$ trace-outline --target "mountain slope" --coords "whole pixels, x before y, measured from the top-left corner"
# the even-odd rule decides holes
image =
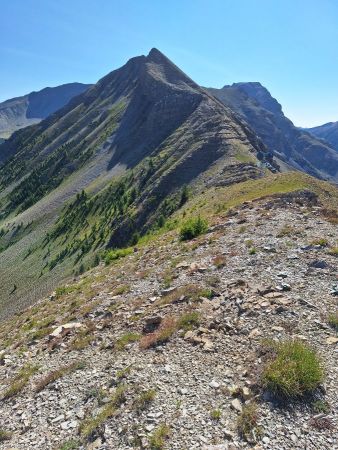
[[[189,242],[180,242],[177,229],[161,233],[108,266],[101,265],[63,286],[34,306],[0,323],[0,415],[4,450],[101,449],[183,449],[222,450],[262,448],[291,450],[298,449],[325,450],[333,448],[336,422],[337,363],[336,332],[327,323],[328,317],[336,314],[336,300],[332,288],[335,283],[335,263],[334,248],[337,230],[334,224],[327,221],[322,209],[328,202],[337,205],[338,190],[333,186],[298,172],[274,175],[230,186],[213,188],[187,202],[175,215],[175,220],[200,214],[209,220],[208,232]],[[263,384],[262,369],[268,366],[275,354],[270,344],[296,340],[309,345],[320,355],[326,376],[314,395],[292,401],[283,397],[283,403]],[[300,354],[294,364],[288,353],[283,361],[289,385],[293,386],[300,369],[312,367]],[[322,241],[326,237],[325,245],[314,244]]]
[[[40,295],[65,276],[91,262],[91,258],[108,244],[113,247],[126,246],[167,219],[185,201],[188,191],[197,192],[213,185],[228,185],[249,179],[262,177],[269,170],[263,167],[266,162],[273,169],[271,156],[257,136],[226,107],[196,84],[157,50],[153,48],[148,56],[133,57],[121,68],[110,73],[63,108],[36,125],[20,130],[0,147],[5,159],[0,170],[0,218],[3,228],[0,243],[3,249],[0,258],[6,270],[0,274],[2,299],[31,302],[37,288]],[[18,287],[11,295],[14,284]],[[65,205],[73,196],[72,203]],[[30,282],[24,283],[26,275]],[[23,269],[18,274],[18,265]],[[85,188],[87,193],[79,194]]]
[[[306,129],[307,131],[318,138],[323,139],[329,143],[337,152],[338,150],[338,122],[330,122],[319,126]]]
[[[253,129],[271,152],[289,166],[306,172],[314,176],[338,182],[338,153],[326,143],[299,129],[283,114],[281,106],[260,83],[236,83],[219,89],[208,88],[209,92],[214,95],[226,105],[238,113]]]
[[[71,98],[84,92],[90,85],[78,83],[70,83],[52,88],[48,87],[36,92],[32,92],[24,96],[10,99],[0,103],[0,138],[8,138],[13,132],[17,130],[39,122],[48,116],[64,106],[71,100]]]

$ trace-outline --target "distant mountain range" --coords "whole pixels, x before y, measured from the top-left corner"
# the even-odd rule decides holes
[[[0,103],[0,138],[8,138],[14,131],[39,122],[67,104],[71,98],[84,92],[90,85],[78,83],[70,83],[55,87],[48,87],[36,92],[32,92],[24,96],[10,99]]]
[[[279,162],[282,170],[293,168],[303,171],[320,178],[338,182],[338,154],[331,144],[322,140],[307,132],[294,126],[292,122],[283,114],[282,107],[271,95],[267,89],[257,82],[250,82],[246,83],[236,83],[230,86],[225,86],[221,89],[207,88],[209,92],[238,114],[255,132]]]
[[[323,125],[311,128],[306,129],[308,132],[320,139],[324,140],[328,143],[337,151],[338,151],[338,122],[330,122]]]

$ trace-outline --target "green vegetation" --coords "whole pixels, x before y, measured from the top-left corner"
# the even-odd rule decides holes
[[[321,400],[315,400],[312,404],[311,406],[314,412],[317,413],[321,413],[328,414],[330,411],[330,404],[329,406],[328,402]]]
[[[317,238],[313,240],[312,240],[311,244],[314,245],[322,246],[323,247],[328,246],[329,243],[327,238],[325,238],[321,237],[323,238]]]
[[[78,440],[76,439],[72,439],[68,441],[64,443],[63,443],[59,449],[60,450],[74,450],[78,449],[78,448],[81,444],[82,443]]]
[[[6,399],[10,398],[16,395],[21,392],[28,383],[32,375],[34,375],[38,370],[38,366],[28,365],[27,365],[20,369],[17,375],[15,376],[10,385],[5,391],[2,398]]]
[[[221,418],[222,413],[220,409],[213,409],[210,414],[211,419],[217,421],[219,421]]]
[[[273,348],[275,355],[270,362],[268,362],[262,373],[262,385],[271,392],[282,397],[291,398],[302,397],[314,391],[320,384],[323,380],[324,374],[321,363],[315,351],[304,343],[296,340],[291,340],[275,344]]]
[[[4,428],[0,428],[0,443],[11,439],[12,433],[3,429]]]
[[[328,320],[327,318],[328,323],[331,327],[337,331],[338,331],[338,312],[334,312],[336,313],[330,313],[328,316]]]
[[[156,391],[153,389],[149,389],[151,390],[144,391],[136,398],[134,404],[137,411],[142,411],[148,408],[149,406],[154,400],[156,396]]]
[[[182,226],[180,230],[180,239],[183,241],[192,239],[200,235],[205,233],[208,229],[208,225],[207,221],[199,216],[196,218],[191,218],[186,221]]]
[[[196,311],[186,313],[182,314],[178,320],[177,324],[178,328],[187,331],[195,327],[199,326],[200,322],[200,314]]]
[[[121,338],[118,338],[114,345],[115,349],[119,351],[123,351],[127,345],[138,341],[140,338],[141,337],[140,334],[133,332],[129,332],[119,337]]]
[[[332,247],[328,252],[330,255],[338,257],[338,247]]]
[[[157,428],[155,429],[149,439],[149,443],[150,447],[151,450],[160,450],[164,449],[165,443],[168,438],[169,438],[170,433],[170,429],[166,424],[162,424]]]
[[[124,257],[132,253],[134,249],[130,248],[123,248],[125,249],[121,249],[111,250],[107,251],[104,256],[104,261],[106,265],[108,265],[112,262]]]
[[[118,408],[126,401],[126,387],[123,385],[121,385],[116,388],[116,390],[114,394],[110,400],[101,410],[96,416],[86,419],[82,422],[79,428],[79,432],[82,437],[88,440],[96,430],[102,425],[106,422],[106,420],[113,416]]]

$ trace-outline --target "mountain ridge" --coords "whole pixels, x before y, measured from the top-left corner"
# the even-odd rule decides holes
[[[310,128],[305,128],[305,130],[309,132],[311,134],[320,139],[322,139],[327,142],[338,152],[338,121],[334,122],[329,122],[322,125]]]
[[[38,91],[34,91],[26,95],[6,100],[0,103],[0,138],[9,138],[11,134],[17,130],[37,123],[67,104],[71,98],[81,93],[92,85],[74,82],[76,83],[68,83],[54,87],[47,87]]]
[[[298,129],[284,114],[281,106],[262,85],[258,82],[249,83],[241,82],[226,86],[221,89],[209,88],[209,92],[217,97],[241,116],[253,129],[272,153],[284,163],[298,170],[302,170],[318,178],[327,179],[338,183],[338,156],[336,151],[327,143],[315,138],[308,133]]]

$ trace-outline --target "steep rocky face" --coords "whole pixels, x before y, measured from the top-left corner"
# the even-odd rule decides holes
[[[267,147],[271,151],[279,158],[290,166],[320,178],[325,178],[334,181],[338,181],[338,156],[334,149],[326,142],[321,141],[308,133],[299,129],[283,114],[281,106],[260,83],[236,83],[230,86],[225,86],[221,89],[208,89],[210,93],[214,95],[226,105],[235,111],[251,126]]]
[[[228,185],[249,179],[262,177],[273,162],[264,145],[249,127],[245,124],[228,108],[195,83],[161,53],[154,48],[148,55],[132,58],[122,67],[110,73],[48,118],[30,127],[18,131],[0,147],[4,165],[0,169],[0,225],[5,231],[0,240],[3,250],[0,257],[7,269],[0,276],[4,299],[15,283],[22,286],[24,276],[30,272],[29,293],[25,285],[25,302],[29,298],[36,282],[42,290],[45,283],[56,283],[81,263],[87,264],[93,253],[106,246],[121,247],[135,241],[134,235],[143,235],[171,216],[183,204],[185,188],[195,193],[211,186]],[[74,199],[75,194],[85,189],[90,193]],[[22,268],[20,275],[21,279],[16,282],[18,263]],[[71,205],[63,208],[72,197]]]
[[[0,138],[8,138],[13,132],[17,130],[39,122],[48,116],[64,106],[75,96],[81,94],[91,85],[78,83],[69,83],[63,85],[51,88],[48,87],[37,92],[32,92],[24,96],[10,99],[0,103]]]
[[[316,137],[320,139],[322,139],[329,143],[337,152],[338,150],[338,122],[331,122],[323,125],[311,128],[306,129],[309,133]]]

